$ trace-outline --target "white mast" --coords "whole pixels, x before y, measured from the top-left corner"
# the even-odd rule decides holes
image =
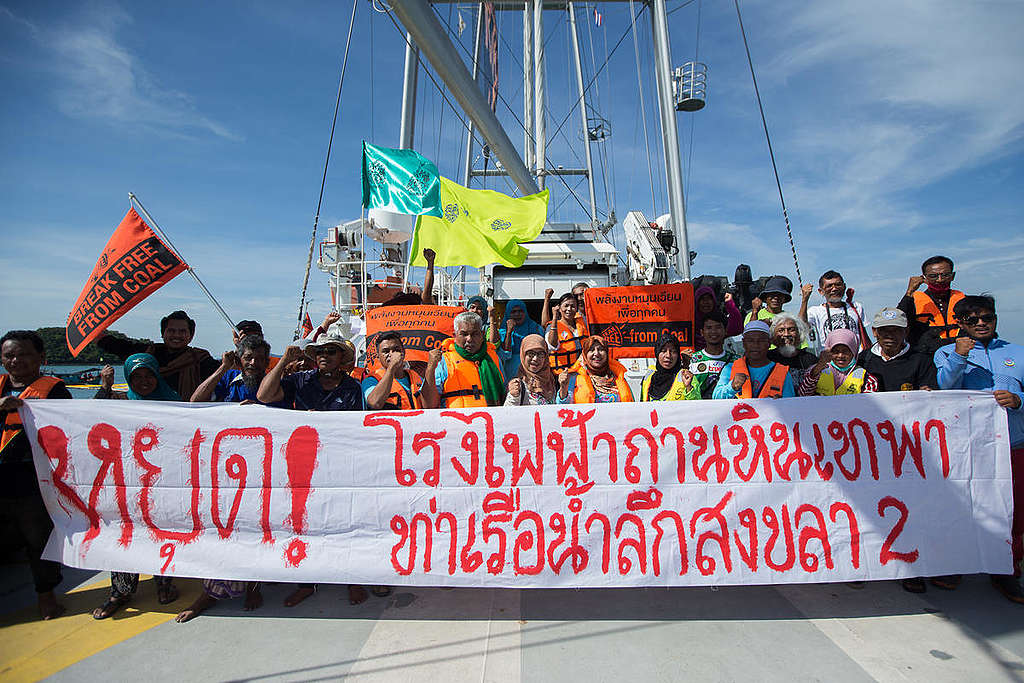
[[[543,0],[533,0],[534,4],[533,10],[534,82],[534,119],[536,150],[535,168],[537,185],[542,190],[545,186],[546,130],[544,112],[546,101],[544,70]]]

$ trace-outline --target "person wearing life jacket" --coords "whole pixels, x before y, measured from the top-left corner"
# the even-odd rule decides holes
[[[41,375],[40,369],[45,360],[45,347],[42,338],[34,331],[14,330],[6,333],[0,340],[0,361],[7,374],[0,375],[0,417],[3,423],[0,438],[0,530],[4,547],[25,544],[41,617],[45,620],[55,618],[65,611],[57,601],[53,591],[62,581],[61,564],[41,558],[53,525],[42,498],[32,457],[31,446],[17,410],[29,399],[72,399],[71,394],[60,379]]]
[[[575,295],[570,292],[560,297],[555,313],[555,319],[548,323],[545,337],[550,351],[550,364],[553,371],[558,374],[570,368],[578,359],[583,347],[583,341],[588,335],[586,322],[578,316],[578,300]]]
[[[713,399],[752,398],[775,398],[794,397],[796,392],[787,366],[770,361],[767,357],[771,341],[769,324],[762,320],[751,320],[745,324],[742,338],[744,355],[723,368],[712,394]]]
[[[625,378],[626,369],[622,364],[610,358],[607,341],[602,337],[594,334],[583,340],[583,351],[578,360],[566,373],[568,377],[564,380],[559,376],[560,384],[556,402],[563,404],[572,403],[576,404],[622,402],[633,402],[632,392]]]
[[[851,329],[834,329],[826,336],[823,350],[816,364],[805,373],[798,387],[798,396],[832,396],[865,393],[873,393],[877,391],[877,381],[864,368],[857,365],[855,349],[860,345],[857,335]]]
[[[690,358],[682,354],[678,340],[673,334],[663,333],[654,345],[655,366],[649,369],[641,384],[641,401],[662,401],[699,400],[701,396],[701,385],[690,370]]]
[[[421,376],[410,369],[405,360],[405,350],[399,331],[389,331],[378,335],[376,342],[377,352],[381,369],[367,373],[361,382],[367,410],[417,410],[423,407],[421,392],[423,381]]]
[[[964,298],[964,293],[950,288],[955,276],[953,261],[945,256],[937,255],[925,260],[921,267],[922,275],[910,277],[905,295],[898,305],[899,309],[904,311],[909,321],[908,340],[912,348],[932,355],[939,347],[953,342],[961,333],[953,313],[956,304]],[[918,291],[922,284],[926,284],[925,291]]]
[[[466,310],[453,319],[454,337],[446,339],[441,347],[431,350],[423,383],[422,394],[425,407],[470,408],[502,405],[505,397],[505,381],[501,371],[501,359],[494,345],[485,341],[481,318],[475,313]]]

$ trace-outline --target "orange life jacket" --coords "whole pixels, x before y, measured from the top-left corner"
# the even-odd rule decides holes
[[[556,350],[550,352],[549,363],[553,372],[557,374],[571,367],[577,360],[582,350],[582,340],[588,336],[586,326],[578,317],[574,324],[574,328],[570,328],[562,319],[555,322],[558,345]]]
[[[46,398],[54,387],[63,381],[55,377],[41,376],[25,388],[17,397],[24,399]],[[18,411],[11,411],[3,414],[2,434],[0,432],[0,451],[1,453],[22,429],[22,424]],[[6,390],[10,375],[4,374],[0,376],[0,396]]]
[[[596,392],[588,370],[583,363],[577,363],[572,370],[576,375],[575,387],[573,394],[573,399],[576,404],[596,402]],[[615,378],[616,387],[620,402],[633,402],[633,396],[630,388],[625,379],[625,366],[613,359],[609,359],[609,368]]]
[[[964,298],[964,292],[952,289],[945,313],[943,313],[932,298],[925,291],[914,291],[913,296],[915,311],[915,316],[918,321],[933,328],[938,328],[940,339],[954,339],[958,336],[960,329],[953,319],[953,310],[957,302]]]
[[[423,408],[420,393],[422,386],[422,378],[410,369],[406,369],[411,390],[406,389],[395,377],[392,381],[391,391],[381,409],[390,410],[411,410]],[[380,370],[371,374],[379,380],[383,379],[384,371]]]
[[[488,402],[482,390],[478,364],[465,359],[456,351],[454,338],[447,338],[441,346],[442,356],[447,366],[448,375],[442,387],[438,387],[442,405],[451,408],[488,407]],[[487,354],[498,369],[499,375],[504,383],[504,378],[501,372],[501,364],[493,344],[485,342]]]
[[[373,376],[378,376],[363,367],[355,367],[348,373],[350,377],[360,383],[367,377],[373,375]]]
[[[775,397],[781,397],[789,368],[781,363],[773,363],[774,366],[760,389],[756,398]],[[744,357],[740,357],[733,362],[731,373],[731,377],[741,374],[748,376],[737,397],[748,399],[753,398],[752,382],[750,372]]]

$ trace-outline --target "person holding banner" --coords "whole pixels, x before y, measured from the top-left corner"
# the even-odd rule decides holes
[[[40,369],[45,361],[45,344],[35,331],[14,330],[6,333],[0,341],[0,361],[7,374],[0,374],[0,417],[3,423],[0,438],[0,527],[4,532],[4,545],[8,543],[8,532],[16,539],[16,544],[25,544],[37,597],[38,609],[43,620],[59,617],[66,609],[56,601],[54,590],[62,581],[61,564],[41,558],[53,525],[45,507],[32,458],[31,446],[17,411],[26,399],[72,399],[71,395],[61,379],[41,375]]]
[[[538,334],[530,334],[523,339],[520,348],[520,364],[517,376],[510,380],[504,406],[537,405],[555,404],[555,393],[559,384],[565,382],[568,377],[568,373],[563,373],[556,378],[550,367],[549,362],[547,345],[542,336]]]
[[[502,369],[505,377],[515,377],[519,372],[521,360],[520,356],[521,344],[527,336],[543,334],[544,329],[528,316],[525,302],[518,299],[511,299],[506,304],[500,331],[501,348],[509,355],[503,362]]]
[[[503,404],[505,397],[505,381],[501,371],[501,361],[493,344],[485,342],[480,316],[470,311],[466,311],[453,318],[454,338],[445,339],[441,347],[430,350],[422,392],[425,405],[430,408],[442,407],[459,408],[498,406]]]
[[[1020,581],[1024,551],[1024,346],[1010,343],[998,338],[996,331],[997,318],[994,299],[989,295],[964,296],[954,304],[952,311],[959,328],[954,344],[940,347],[934,355],[939,387],[943,389],[969,389],[991,391],[996,401],[1007,412],[1011,457],[1013,512],[1011,528],[1011,542],[1014,573],[1009,575],[991,575],[992,585],[1008,599],[1019,604],[1024,604],[1024,592]],[[953,589],[959,582],[959,577],[939,577],[949,585],[940,586]]]
[[[103,386],[97,394],[97,398],[157,401],[181,401],[181,397],[164,379],[160,374],[160,365],[155,357],[146,353],[137,353],[128,357],[124,364],[124,373],[128,386],[127,393],[111,392],[109,383],[113,380],[113,372],[104,373]],[[93,619],[100,620],[111,617],[132,599],[138,587],[139,581],[139,573],[112,571],[110,579],[110,593],[106,601],[92,612]],[[170,576],[153,576],[157,587],[158,602],[162,605],[174,602],[180,595]],[[99,395],[106,388],[106,395]]]
[[[860,345],[856,333],[849,329],[841,328],[830,331],[824,342],[824,348],[816,364],[805,373],[798,387],[798,396],[831,396],[862,393],[874,393],[877,389],[877,381],[864,368],[857,365],[856,350]]]
[[[770,344],[770,327],[764,320],[752,320],[745,325],[742,338],[744,355],[725,367],[713,392],[714,399],[795,397],[796,393],[787,366],[770,361],[768,355]]]
[[[658,401],[699,400],[701,396],[701,386],[689,369],[690,359],[681,353],[679,341],[673,334],[663,334],[654,345],[655,366],[649,369],[648,374],[642,379],[640,401]]]
[[[190,397],[202,381],[216,370],[219,364],[206,350],[189,346],[195,334],[196,324],[185,311],[177,310],[164,317],[160,324],[162,343],[151,344],[105,335],[97,339],[97,346],[102,350],[126,359],[130,354],[145,353],[157,358],[161,377],[183,397]]]
[[[366,408],[370,410],[417,410],[423,408],[422,393],[423,378],[411,369],[405,359],[405,350],[400,333],[396,331],[388,331],[380,334],[376,340],[378,358],[383,370],[367,373],[361,383]]]
[[[604,337],[593,335],[583,340],[583,351],[578,361],[564,373],[570,375],[564,382],[559,376],[560,384],[557,402],[563,404],[606,403],[615,402],[633,402],[633,396],[625,377],[626,369],[622,364],[610,358],[608,345]]]
[[[558,374],[574,365],[579,357],[583,347],[583,342],[587,337],[587,328],[585,322],[578,317],[578,298],[570,292],[561,296],[555,312],[555,318],[547,326],[546,339],[550,350],[552,371]],[[549,300],[550,288],[545,295],[545,302]]]
[[[314,342],[307,343],[304,350],[294,345],[287,347],[280,362],[266,374],[257,391],[258,400],[267,404],[281,402],[286,406],[296,410],[327,411],[356,411],[364,409],[363,394],[360,385],[344,369],[354,363],[354,348],[343,336],[341,323],[334,323]],[[316,584],[302,583],[285,598],[284,605],[290,607],[298,605],[316,591]],[[285,368],[304,355],[314,360],[316,368],[284,375]],[[364,602],[368,597],[365,589],[358,585],[348,585],[349,603],[355,605]]]

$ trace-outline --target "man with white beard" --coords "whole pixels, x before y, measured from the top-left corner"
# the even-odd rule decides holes
[[[790,367],[790,375],[795,387],[798,386],[805,372],[817,363],[817,356],[804,346],[808,335],[808,324],[791,314],[783,312],[777,315],[772,321],[770,327],[772,342],[775,346],[768,353],[769,360]]]
[[[819,278],[818,292],[825,300],[824,304],[811,307],[804,312],[801,306],[801,316],[810,326],[809,342],[815,354],[820,354],[823,347],[824,340],[831,331],[838,329],[849,329],[855,333],[861,348],[867,348],[871,345],[864,328],[864,310],[861,303],[853,301],[854,289],[848,289],[842,274],[830,269]],[[805,305],[813,285],[809,283],[803,285],[802,290]]]

